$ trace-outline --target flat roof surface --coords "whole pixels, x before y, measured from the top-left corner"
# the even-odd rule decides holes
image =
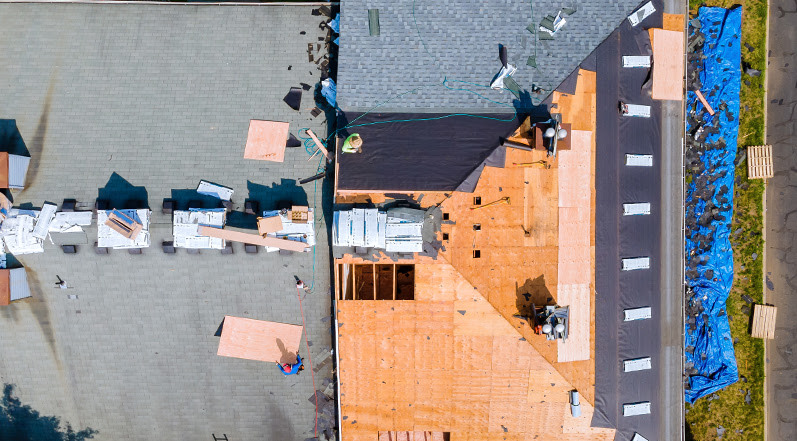
[[[377,112],[513,112],[514,95],[507,90],[495,91],[487,87],[500,70],[499,45],[507,46],[509,63],[519,68],[513,77],[522,89],[530,90],[533,83],[550,93],[640,4],[640,0],[589,0],[570,4],[552,0],[451,0],[443,2],[426,0],[347,0],[341,4],[341,32],[338,71],[337,103],[345,111],[364,112],[378,105]],[[567,22],[550,41],[540,40],[538,27],[544,17],[557,15],[561,8],[570,6],[577,10],[571,15],[563,15]],[[370,36],[369,9],[377,9],[379,16],[379,36]],[[527,64],[530,56],[536,58],[536,68]],[[526,29],[532,24],[533,34]]]
[[[288,121],[294,134],[303,126],[325,135],[324,117],[311,118],[312,100],[306,91],[301,113],[281,102],[290,87],[318,83],[320,71],[307,60],[307,45],[324,35],[318,25],[325,17],[312,15],[310,6],[260,6],[0,4],[0,51],[4,59],[0,71],[0,119],[13,120],[32,158],[26,190],[14,192],[14,206],[75,198],[79,208],[92,206],[99,193],[121,204],[130,199],[146,199],[152,209],[152,247],[135,256],[118,249],[107,255],[96,255],[89,245],[78,245],[78,254],[66,255],[48,240],[43,254],[17,256],[27,268],[33,297],[0,309],[0,382],[14,386],[13,394],[43,416],[54,415],[77,430],[89,427],[99,431],[96,440],[187,439],[211,439],[226,433],[230,440],[273,439],[304,439],[314,436],[311,373],[285,378],[273,364],[216,356],[219,338],[214,336],[225,315],[301,324],[293,274],[312,283],[314,254],[245,254],[242,245],[233,243],[234,255],[221,255],[218,250],[202,250],[200,255],[164,254],[158,245],[171,238],[172,220],[159,209],[164,198],[175,197],[182,210],[201,179],[232,187],[235,210],[242,210],[245,198],[255,198],[264,210],[285,199],[320,207],[321,195],[314,199],[312,183],[300,189],[291,180],[315,175],[318,162],[309,161],[303,148],[286,150],[284,164],[242,159],[250,119]],[[327,246],[315,249],[315,289],[303,299],[317,388],[323,388],[331,370],[330,345],[330,309]],[[66,281],[70,290],[55,289],[56,274]],[[86,230],[90,245],[96,240],[96,224]],[[327,244],[325,227],[318,228],[318,243]]]

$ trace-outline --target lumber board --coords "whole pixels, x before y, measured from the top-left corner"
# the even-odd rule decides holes
[[[708,103],[700,90],[695,90],[695,93],[699,100],[703,105],[710,115],[714,115],[714,111],[712,107]]]
[[[328,151],[317,137],[312,130],[307,130],[308,135],[309,135],[317,147],[324,155],[328,160],[332,160],[332,157]]]
[[[255,234],[251,234],[219,228],[200,225],[198,229],[199,234],[204,236],[220,238],[226,240],[245,243],[267,247],[275,247],[280,249],[298,252],[302,252],[306,250],[307,244],[301,242],[270,237],[265,237]]]

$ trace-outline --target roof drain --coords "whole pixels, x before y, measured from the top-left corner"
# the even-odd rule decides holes
[[[369,24],[369,28],[370,36],[380,36],[379,13],[378,9],[368,9]]]

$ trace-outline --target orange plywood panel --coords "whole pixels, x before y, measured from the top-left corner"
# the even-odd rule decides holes
[[[9,176],[9,152],[0,152],[0,188],[8,188]]]
[[[249,130],[244,154],[244,158],[249,159],[264,160],[276,162],[283,162],[289,129],[289,124],[285,122],[268,121],[258,120],[250,120]]]
[[[685,27],[684,15],[680,14],[671,14],[663,13],[663,24],[662,28],[665,30],[683,32]]]
[[[10,269],[0,269],[0,306],[6,306],[10,304]]]
[[[295,363],[302,335],[302,326],[256,320],[230,316],[225,316],[217,354],[221,356],[231,357],[270,362]]]
[[[590,320],[592,312],[590,302],[590,293],[589,284],[580,284],[576,285],[559,285],[559,306],[569,306],[568,329],[568,337],[566,341],[558,340],[558,362],[569,362],[590,359]]]
[[[680,31],[674,31],[659,29],[653,29],[652,36],[653,53],[652,72],[652,89],[651,94],[653,99],[666,100],[683,100],[684,50],[684,33]]]

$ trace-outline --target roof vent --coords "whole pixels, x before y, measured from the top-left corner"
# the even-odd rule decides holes
[[[370,36],[380,36],[379,13],[378,9],[368,9],[369,22],[369,26]]]

